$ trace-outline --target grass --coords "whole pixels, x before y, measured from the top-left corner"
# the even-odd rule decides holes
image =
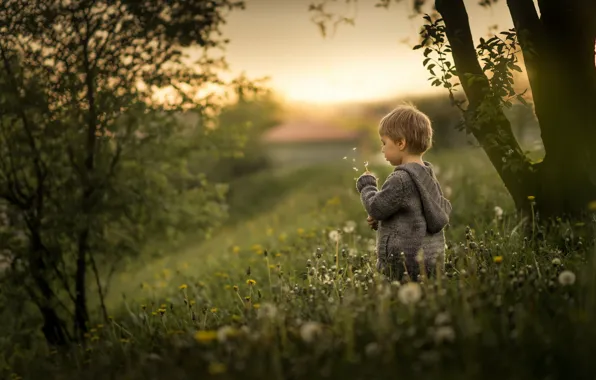
[[[136,379],[239,378],[248,379],[393,378],[397,376],[466,379],[483,377],[519,379],[592,378],[596,369],[591,356],[596,344],[596,287],[593,245],[585,237],[592,226],[559,225],[549,240],[533,241],[521,236],[506,193],[484,157],[476,152],[460,152],[431,157],[444,188],[450,188],[454,210],[447,234],[449,245],[445,274],[437,279],[426,279],[420,284],[388,283],[375,273],[371,246],[374,236],[367,226],[355,189],[350,165],[309,168],[288,172],[264,173],[232,185],[232,220],[207,242],[189,242],[185,248],[159,260],[148,258],[116,276],[108,302],[114,316],[109,322],[96,321],[85,346],[60,353],[42,348],[5,357],[8,367],[0,375],[36,379]],[[331,231],[342,230],[340,241],[330,239]],[[495,205],[505,210],[502,218],[495,218]],[[390,168],[373,169],[383,179]],[[353,231],[349,222],[356,221]]]

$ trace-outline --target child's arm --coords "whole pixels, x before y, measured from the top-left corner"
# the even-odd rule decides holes
[[[395,213],[400,209],[404,207],[403,184],[402,171],[396,171],[389,175],[379,192],[377,188],[377,180],[372,174],[363,174],[357,181],[357,188],[361,195],[361,200],[365,209],[371,217],[377,220],[385,220]]]

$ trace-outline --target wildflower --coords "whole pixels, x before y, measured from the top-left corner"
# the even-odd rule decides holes
[[[194,300],[190,300],[190,304],[191,306],[195,304],[197,302]]]
[[[352,221],[347,221],[344,227],[343,226],[343,231],[346,233],[353,233],[357,225],[356,222]]]
[[[162,308],[158,309],[159,314],[162,316],[166,313],[166,308]]]
[[[211,375],[215,375],[225,373],[227,369],[225,365],[221,363],[218,362],[214,362],[209,364],[208,370]]]
[[[375,356],[379,353],[380,349],[379,345],[375,342],[370,342],[372,343],[367,344],[365,348],[365,350],[366,356],[370,357]]]
[[[257,310],[260,308],[260,304],[259,303],[255,303],[254,305],[253,303],[253,307],[256,311]]]
[[[328,235],[329,239],[333,242],[338,242],[340,239],[340,235],[339,231],[335,230],[331,230]]]
[[[575,283],[576,279],[576,275],[572,272],[568,270],[564,270],[566,271],[563,271],[559,274],[558,279],[559,283],[564,286],[572,285]]]
[[[223,326],[217,330],[217,337],[218,341],[222,343],[226,342],[230,338],[238,335],[238,333],[239,333],[237,329],[231,326]]]
[[[305,233],[305,230],[302,228],[298,228],[297,231],[298,235],[301,236]]]
[[[121,338],[120,341],[122,343],[129,343],[130,341],[129,339],[125,338]]]
[[[503,257],[501,256],[494,256],[493,258],[493,262],[498,264],[502,262],[503,261]]]
[[[238,292],[239,288],[237,285],[235,285],[232,287],[235,292]]]
[[[596,200],[594,200],[588,203],[588,209],[591,211],[596,211]]]
[[[454,329],[450,326],[442,326],[437,328],[434,335],[435,341],[437,343],[450,342],[454,340],[455,338],[455,333]]]
[[[555,258],[552,260],[552,264],[555,266],[557,266],[561,265],[561,260],[559,258]]]
[[[435,318],[435,323],[437,326],[444,325],[450,323],[451,319],[450,315],[446,312],[440,312]]]
[[[217,313],[218,309],[215,307],[214,307],[210,309],[210,312],[213,313]]]
[[[227,290],[228,290],[232,289],[231,285],[227,284],[225,286],[224,284],[224,289]]]
[[[303,324],[300,329],[300,335],[301,337],[304,341],[309,343],[313,341],[320,334],[321,330],[321,324],[317,322],[311,321],[310,321]]]
[[[256,283],[256,281],[252,279],[249,279],[246,281],[247,285],[252,286],[254,286]]]
[[[495,218],[497,219],[501,219],[503,215],[503,209],[501,207],[497,206],[494,207]]]
[[[187,284],[183,284],[179,286],[180,291],[181,290],[184,290],[188,288]]]
[[[414,304],[419,301],[422,295],[422,291],[420,286],[418,283],[410,282],[400,287],[398,291],[398,297],[401,302],[405,304]]]
[[[531,201],[535,200],[535,196],[530,195],[530,196],[527,197],[527,199]]]
[[[239,246],[235,246],[232,248],[232,252],[235,254],[238,254],[240,252],[240,248]]]
[[[97,329],[101,329],[105,326],[102,324],[98,324],[97,327]]]
[[[199,342],[200,343],[208,343],[218,338],[217,332],[213,330],[201,330],[196,332],[194,336],[195,340]]]
[[[275,305],[270,303],[263,303],[258,309],[257,317],[260,318],[265,318],[272,319],[276,316],[277,312],[277,309]]]

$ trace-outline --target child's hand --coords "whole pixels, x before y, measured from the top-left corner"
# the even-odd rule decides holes
[[[370,228],[376,231],[378,228],[378,221],[373,218],[370,216],[368,216],[367,219],[368,225],[369,223]]]

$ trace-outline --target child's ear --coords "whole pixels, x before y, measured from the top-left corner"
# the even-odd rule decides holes
[[[400,151],[404,151],[405,150],[407,146],[406,141],[404,138],[398,138],[396,144]]]

